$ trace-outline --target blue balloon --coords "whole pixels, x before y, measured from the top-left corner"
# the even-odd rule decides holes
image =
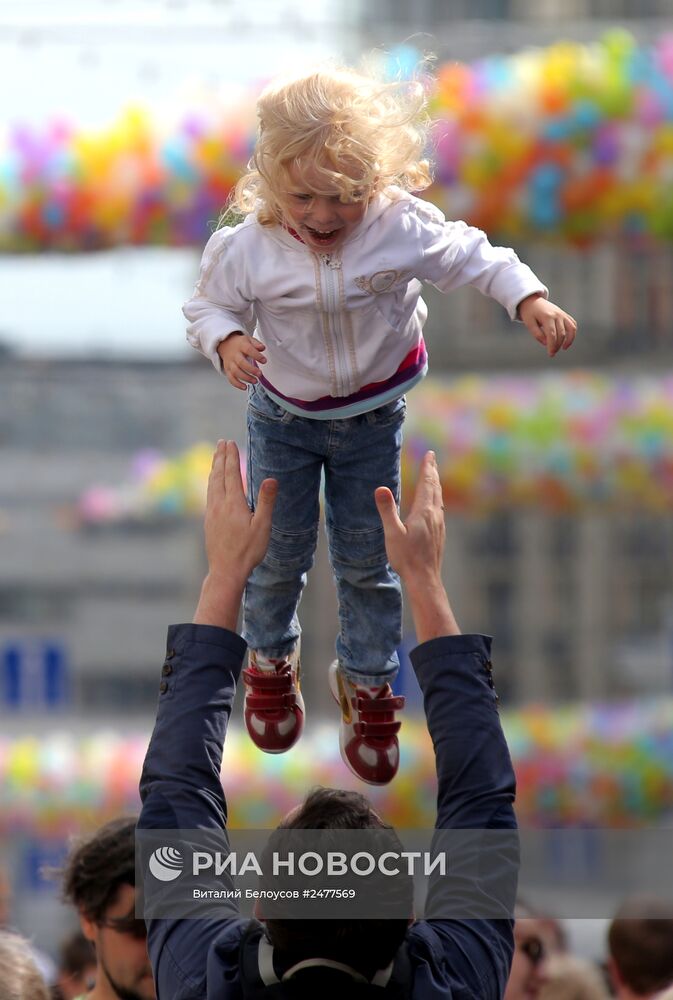
[[[558,225],[562,216],[561,210],[557,199],[550,194],[543,194],[541,197],[538,193],[538,196],[532,198],[529,208],[529,218],[538,228],[547,229],[552,229]]]
[[[584,130],[588,130],[594,128],[602,119],[602,115],[596,104],[588,100],[577,101],[573,115],[573,121],[577,129]]]
[[[63,206],[54,202],[50,202],[43,206],[41,213],[43,220],[47,226],[53,229],[57,229],[63,224],[65,217],[65,212]]]
[[[391,51],[386,61],[385,68],[385,75],[390,79],[412,79],[420,61],[419,53],[414,47],[403,44],[396,47]]]
[[[554,163],[542,163],[531,173],[531,186],[537,191],[546,193],[551,192],[561,184],[564,175],[563,171],[559,165]]]

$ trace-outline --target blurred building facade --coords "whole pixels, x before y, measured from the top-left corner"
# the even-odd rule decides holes
[[[644,44],[659,36],[673,14],[673,0],[539,0],[420,0],[411,6],[402,0],[368,0],[359,7],[359,33],[363,48],[394,46],[405,42],[444,61],[448,59],[469,60],[493,54],[507,54],[532,46],[548,45],[563,39],[586,42],[596,40],[612,25],[627,25]]]

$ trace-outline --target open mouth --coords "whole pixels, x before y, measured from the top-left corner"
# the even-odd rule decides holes
[[[309,226],[305,226],[312,239],[319,243],[329,244],[334,241],[341,230],[337,229],[327,231],[319,231]]]

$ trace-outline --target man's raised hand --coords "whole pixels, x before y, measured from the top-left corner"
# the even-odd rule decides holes
[[[375,500],[384,529],[386,549],[391,566],[404,579],[411,574],[439,578],[445,539],[444,512],[440,479],[434,452],[427,452],[422,461],[419,480],[414,495],[410,511],[405,523],[400,520],[392,493],[387,487],[379,487],[375,492]]]
[[[194,621],[199,624],[210,624],[235,629],[239,606],[244,588],[252,569],[264,558],[269,542],[273,509],[277,493],[277,482],[272,479],[264,480],[260,487],[255,513],[251,511],[245,496],[240,470],[240,455],[234,441],[219,441],[216,449],[208,482],[204,528],[208,569]]]
[[[387,487],[379,487],[375,492],[375,501],[383,525],[387,555],[392,567],[402,578],[411,607],[418,642],[423,642],[440,636],[460,633],[441,579],[441,569],[445,538],[444,512],[440,479],[434,452],[427,452],[422,462],[420,476],[406,523],[400,520],[392,493]]]

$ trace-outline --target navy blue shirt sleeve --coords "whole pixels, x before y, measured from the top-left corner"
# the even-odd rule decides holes
[[[490,638],[482,635],[462,635],[439,638],[422,644],[410,654],[423,694],[427,721],[435,752],[438,783],[437,830],[516,830],[514,810],[515,777],[498,712],[490,656]],[[413,997],[441,995],[442,988],[454,995],[490,1000],[499,1000],[507,983],[513,951],[513,921],[505,917],[498,919],[432,919],[415,923],[408,934],[408,945],[416,964]],[[489,876],[485,873],[482,884],[470,887],[471,894],[489,898]],[[433,908],[432,887],[428,897],[428,909]],[[516,889],[516,870],[511,887]],[[441,892],[441,879],[435,888]]]
[[[142,770],[140,793],[143,804],[138,826],[140,830],[222,830],[226,827],[227,809],[220,778],[223,747],[237,682],[246,648],[241,637],[225,629],[208,626],[188,624],[173,626],[168,631],[166,658],[163,668],[156,722]],[[160,1000],[194,999],[207,996],[207,970],[211,944],[238,916],[233,904],[219,919],[152,919],[148,927],[148,947]],[[162,885],[146,877],[144,881],[147,903],[152,905],[148,893],[161,891]]]

